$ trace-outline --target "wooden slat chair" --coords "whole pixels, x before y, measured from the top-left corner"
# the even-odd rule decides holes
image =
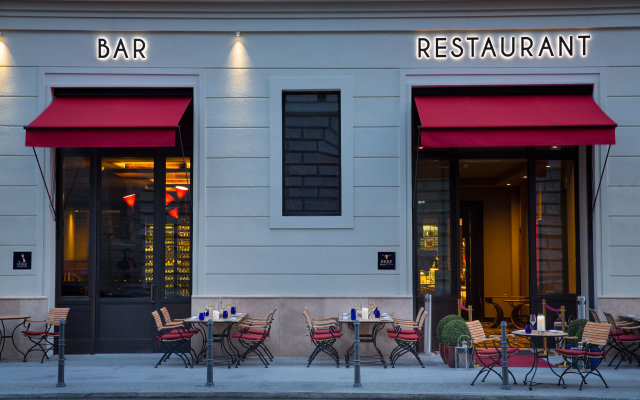
[[[164,321],[164,326],[168,326],[175,325],[177,330],[185,330],[195,335],[201,331],[197,328],[189,328],[184,325],[183,322],[187,318],[181,319],[172,319],[167,308],[165,307],[160,308],[160,312]]]
[[[336,363],[336,367],[339,367],[339,355],[337,351],[334,347],[335,342],[343,335],[340,325],[336,318],[331,318],[313,319],[307,307],[305,307],[303,312],[311,341],[315,347],[308,359],[307,367],[309,367],[317,355],[324,353],[331,357]]]
[[[239,356],[234,367],[238,368],[241,362],[245,360],[248,355],[252,353],[256,354],[267,369],[270,361],[273,361],[273,355],[266,346],[265,342],[270,335],[271,326],[278,307],[275,307],[267,316],[265,319],[248,318],[238,325],[238,331],[232,337],[236,339],[245,349],[244,353]]]
[[[468,328],[471,334],[472,342],[475,348],[476,359],[482,367],[470,385],[473,385],[480,375],[484,373],[482,380],[483,383],[487,376],[492,372],[502,379],[502,374],[494,368],[501,366],[502,356],[502,350],[500,346],[501,338],[499,335],[494,335],[486,336],[483,326],[479,320],[475,320],[466,322]],[[507,358],[518,351],[518,349],[509,344],[507,348]],[[508,372],[512,379],[514,384],[517,384],[514,376],[510,370]],[[514,338],[510,333],[507,338]]]
[[[393,319],[394,323],[397,322],[401,322],[409,324],[412,324],[419,320],[422,316],[422,314],[426,312],[425,308],[422,305],[418,311],[416,315],[416,319],[414,321],[413,319],[395,318]],[[396,330],[394,326],[390,327],[392,328],[387,328],[387,333],[389,334],[394,333],[395,329]],[[411,332],[406,332],[409,333]]]
[[[41,361],[42,364],[45,358],[49,359],[47,353],[49,349],[53,347],[55,343],[55,339],[59,337],[59,330],[60,320],[67,320],[67,319],[70,308],[51,308],[48,313],[45,320],[26,320],[27,326],[21,333],[32,342],[32,346],[25,352],[23,361],[26,361],[28,354],[33,351],[42,351],[43,355]],[[41,330],[31,329],[31,323],[44,323],[44,328]]]
[[[392,368],[394,368],[397,361],[401,356],[407,353],[411,353],[418,361],[423,369],[424,365],[419,357],[417,352],[418,344],[422,341],[424,334],[424,324],[427,314],[427,313],[423,308],[415,321],[410,321],[398,319],[394,319],[393,324],[393,331],[387,335],[396,342],[396,346],[392,351],[389,357]]]
[[[593,319],[593,322],[597,323],[601,323],[602,322],[596,310],[592,308],[589,308],[590,313]]]
[[[616,358],[620,358],[615,367],[616,370],[625,359],[630,363],[635,359],[640,367],[640,356],[636,353],[640,348],[640,325],[632,322],[621,322],[616,319],[609,313],[605,312],[604,314],[608,323],[612,326],[610,333],[608,345],[617,350],[617,354],[612,358],[608,365],[610,366]]]
[[[615,349],[617,353],[610,361],[608,365],[611,366],[614,361],[618,358],[620,359],[616,365],[616,369],[619,367],[623,360],[627,360],[630,364],[635,357],[640,365],[640,357],[634,353],[640,346],[640,325],[636,325],[625,323],[622,326],[609,312],[603,312],[611,328],[608,339],[607,348],[611,348]]]
[[[159,344],[165,351],[153,368],[157,368],[160,364],[168,359],[172,354],[176,354],[183,361],[185,368],[192,367],[193,369],[194,360],[190,359],[191,353],[191,346],[190,339],[195,335],[187,330],[182,323],[163,324],[159,312],[155,310],[151,313],[155,322],[157,339]]]
[[[570,365],[563,372],[559,377],[558,386],[561,382],[565,388],[567,386],[564,380],[565,375],[574,373],[581,376],[580,391],[586,382],[586,378],[592,374],[600,377],[606,388],[609,387],[599,371],[598,367],[604,359],[606,354],[602,349],[607,343],[611,326],[607,323],[597,323],[589,321],[585,325],[582,336],[583,349],[556,349],[557,353],[561,354]],[[590,360],[594,360],[593,364]]]

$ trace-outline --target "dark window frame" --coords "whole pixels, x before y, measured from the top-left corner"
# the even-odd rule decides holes
[[[281,137],[282,151],[282,199],[281,210],[283,216],[342,216],[342,198],[343,194],[342,181],[342,130],[341,90],[283,90],[281,99],[282,105],[282,133]],[[326,116],[330,118],[326,125],[319,128],[323,130],[322,138],[314,137],[310,134],[311,138],[304,138],[304,129],[315,130],[317,135],[318,126],[299,126],[301,138],[288,138],[288,129],[296,129],[292,126],[287,124],[287,117],[304,115],[306,117]],[[315,112],[304,113],[286,110],[291,108],[292,103],[286,99],[290,96],[317,96],[316,104],[328,104],[333,101],[326,101],[328,97],[335,96],[335,110],[319,110]],[[329,143],[329,147],[333,144],[337,149],[337,153],[330,156],[335,158],[335,162],[303,162],[304,154],[323,154],[317,145],[325,142],[327,129],[337,133],[333,143]],[[307,170],[306,177],[315,178],[316,184],[304,185],[304,174],[300,180],[301,184],[297,187],[287,183],[287,179],[295,176],[288,173],[290,167],[295,168],[296,166],[301,170]],[[302,196],[296,197],[301,200],[301,207],[298,211],[288,208],[287,201],[296,198],[289,193],[288,189],[298,189]],[[297,152],[303,156],[298,163],[290,162],[288,156],[296,153],[287,147],[294,143],[301,146]],[[336,181],[335,185],[324,186],[323,177]],[[304,192],[315,191],[315,195],[303,196]],[[305,147],[316,147],[315,151],[307,149]],[[315,172],[309,172],[310,167],[315,167]],[[323,198],[327,200],[324,204],[319,204]],[[335,169],[335,174],[330,174],[331,169]],[[334,193],[331,197],[331,191],[338,191]],[[321,209],[329,205],[329,209]],[[323,197],[323,193],[330,196]],[[313,206],[315,200],[316,207]]]

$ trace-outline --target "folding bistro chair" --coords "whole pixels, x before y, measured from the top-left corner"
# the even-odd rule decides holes
[[[606,388],[609,387],[599,371],[598,368],[607,354],[600,349],[606,345],[611,327],[609,323],[597,323],[588,321],[585,325],[582,337],[583,349],[557,349],[556,352],[562,355],[569,362],[569,367],[565,369],[559,378],[558,385],[562,382],[564,389],[567,386],[564,380],[564,375],[572,373],[579,374],[581,378],[580,391],[588,376],[592,374],[600,377]]]
[[[394,339],[396,346],[392,351],[389,357],[392,368],[394,368],[397,361],[401,356],[407,353],[411,353],[418,361],[423,369],[424,365],[418,355],[417,352],[418,345],[423,338],[424,332],[423,328],[427,313],[423,307],[418,313],[416,321],[406,320],[394,319],[393,324],[392,332],[388,333],[389,338]]]
[[[42,364],[45,358],[49,359],[47,354],[48,350],[54,346],[55,339],[59,337],[59,330],[55,330],[59,325],[61,319],[66,321],[70,308],[51,308],[48,313],[45,320],[26,320],[27,325],[25,330],[21,331],[24,336],[28,338],[32,345],[24,354],[23,361],[26,361],[28,354],[33,351],[42,351],[43,355],[41,361]],[[43,330],[35,330],[31,328],[31,323],[44,323],[44,327]]]
[[[238,331],[232,337],[237,339],[240,344],[246,349],[237,359],[235,367],[237,368],[240,364],[249,354],[253,353],[257,355],[267,369],[270,361],[273,361],[273,355],[266,346],[265,341],[270,335],[271,324],[272,324],[277,307],[269,313],[265,319],[260,319],[246,318],[242,323],[238,325]]]
[[[487,376],[492,372],[502,379],[502,374],[494,369],[501,366],[502,356],[502,349],[498,346],[501,340],[501,336],[493,335],[487,337],[479,320],[475,320],[466,322],[470,332],[475,349],[476,359],[482,367],[472,382],[472,386],[481,374],[485,374],[481,381],[484,382]],[[507,358],[518,351],[519,348],[507,347]],[[510,370],[508,372],[512,378],[514,384],[517,384],[514,376]],[[513,337],[513,335],[506,335],[509,337]]]
[[[630,364],[634,358],[638,361],[639,366],[640,364],[640,357],[636,352],[640,347],[640,325],[629,322],[622,322],[617,320],[609,313],[604,313],[608,323],[611,325],[611,329],[607,345],[617,351],[616,355],[611,360],[608,365],[611,366],[614,360],[620,356],[620,359],[614,368],[617,369],[624,360],[627,360]]]
[[[159,309],[164,321],[164,326],[168,327],[172,325],[178,326],[176,329],[181,329],[185,330],[190,333],[195,334],[193,335],[197,334],[201,331],[197,328],[190,328],[185,326],[183,322],[187,318],[183,319],[172,319],[167,308],[163,307]]]
[[[335,318],[327,318],[319,319],[314,321],[309,311],[306,306],[303,311],[303,312],[311,341],[315,347],[312,353],[309,357],[307,367],[309,367],[317,355],[321,353],[324,353],[330,356],[336,363],[336,367],[339,367],[339,355],[337,351],[333,346],[338,338],[341,338],[343,334],[339,324]]]
[[[155,365],[154,369],[163,362],[167,360],[172,354],[176,354],[184,362],[185,368],[189,367],[193,367],[194,360],[190,360],[191,352],[191,346],[190,339],[195,335],[187,330],[182,323],[163,324],[158,311],[153,310],[152,315],[156,325],[157,337],[158,342],[164,350],[164,353]]]

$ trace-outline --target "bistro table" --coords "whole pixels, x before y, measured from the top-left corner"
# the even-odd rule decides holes
[[[11,344],[12,342],[14,348],[25,358],[25,354],[18,348],[15,342],[14,335],[17,329],[21,326],[25,327],[26,321],[31,316],[27,315],[0,315],[0,359],[7,339],[11,339]],[[6,321],[13,320],[21,321],[12,330],[10,335],[7,334],[7,330],[4,323],[5,319]]]
[[[369,319],[363,319],[359,314],[357,319],[361,326],[366,325],[371,325],[371,333],[360,333],[360,343],[372,343],[375,350],[376,350],[378,359],[386,369],[387,368],[387,364],[382,353],[376,344],[376,340],[379,333],[384,327],[385,325],[393,322],[392,318],[386,314],[381,314],[381,318],[375,318],[371,315]],[[343,313],[338,315],[338,322],[347,324],[352,330],[354,320],[351,319],[348,313]],[[345,354],[345,362],[347,369],[349,366],[349,361],[354,352],[354,344],[352,343],[347,350]]]
[[[538,368],[538,359],[544,359],[547,363],[549,368],[564,384],[564,380],[555,371],[552,364],[549,361],[549,352],[547,348],[539,350],[535,338],[550,338],[557,339],[568,335],[566,332],[555,330],[550,330],[542,331],[532,330],[529,334],[524,330],[517,330],[512,332],[512,334],[523,337],[526,337],[530,342],[533,353],[533,364],[525,376],[523,383],[529,385],[529,390],[531,391],[534,385],[540,384],[537,382],[533,382]]]
[[[222,324],[224,329],[219,333],[213,333],[213,342],[221,344],[222,354],[226,361],[228,368],[234,363],[239,355],[237,348],[233,344],[231,340],[231,329],[233,325],[242,321],[247,317],[247,313],[237,313],[226,318],[212,319],[214,326]],[[194,362],[198,364],[206,353],[207,343],[207,334],[209,317],[201,321],[198,316],[193,316],[182,321],[187,325],[195,327],[199,329],[203,338],[201,349],[197,354]]]

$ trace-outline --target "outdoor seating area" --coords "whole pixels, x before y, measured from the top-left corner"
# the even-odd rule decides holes
[[[624,364],[640,364],[640,319],[634,315],[613,315],[607,312],[597,321],[571,318],[565,322],[564,307],[558,309],[548,306],[549,321],[545,321],[544,315],[531,316],[524,329],[518,329],[518,324],[502,324],[506,334],[507,381],[514,385],[522,383],[531,391],[539,384],[554,385],[581,390],[596,376],[605,388],[609,388],[608,377]],[[246,364],[268,368],[276,358],[268,344],[278,309],[276,305],[264,315],[238,311],[234,308],[215,310],[211,307],[189,318],[175,318],[166,307],[151,311],[160,356],[153,367],[176,365],[175,360],[184,368],[193,368],[205,360],[231,368]],[[347,367],[355,365],[378,365],[396,367],[402,358],[403,368],[416,363],[425,369],[424,355],[420,354],[425,338],[425,323],[430,313],[422,306],[414,319],[397,317],[395,312],[381,312],[371,301],[369,307],[357,306],[349,310],[335,310],[336,316],[313,316],[308,307],[303,307],[300,321],[312,346],[305,367],[318,364],[317,359],[325,356],[338,368],[343,357]],[[448,314],[437,323],[436,331],[440,346],[440,354],[447,367],[473,370],[473,378],[469,377],[470,385],[503,383],[503,341],[499,330],[493,327],[494,321],[466,320],[460,315]],[[68,318],[69,308],[51,308],[45,320],[37,321],[25,315],[23,321],[15,316],[3,316],[3,320],[17,320],[22,335],[30,340],[31,346],[23,353],[25,362],[29,353],[42,352],[41,363],[50,355],[60,334],[60,320]],[[214,351],[208,355],[207,337],[210,324]],[[590,309],[589,319],[599,318],[599,312]],[[362,353],[356,364],[356,341]],[[3,340],[10,339],[3,326]],[[561,329],[545,329],[550,324]]]

